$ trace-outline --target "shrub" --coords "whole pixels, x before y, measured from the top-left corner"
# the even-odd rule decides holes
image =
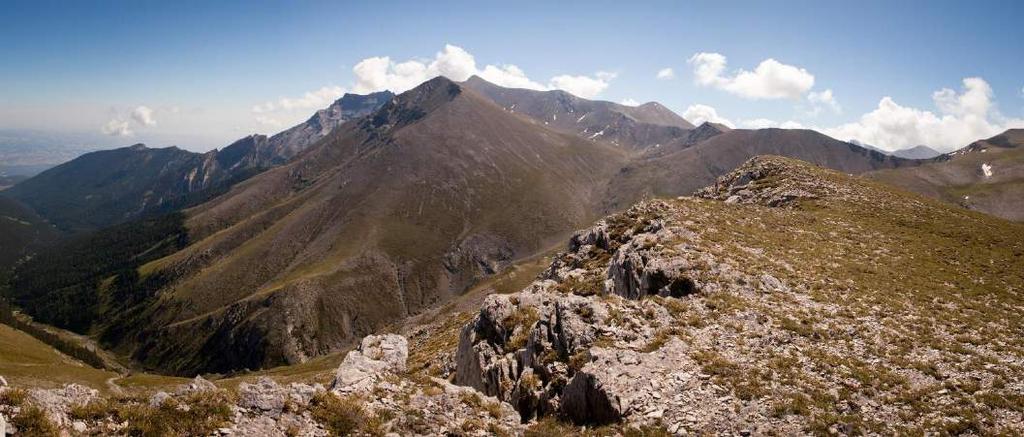
[[[310,404],[310,410],[314,420],[322,424],[333,436],[346,436],[355,434],[360,428],[366,419],[366,414],[359,401],[353,398],[342,398],[328,392],[320,392],[315,395]]]
[[[57,428],[40,408],[32,406],[22,408],[18,415],[14,416],[11,420],[12,425],[18,430],[19,435],[37,437],[55,436],[59,435]]]

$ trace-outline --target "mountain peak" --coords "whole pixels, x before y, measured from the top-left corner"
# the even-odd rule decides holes
[[[437,76],[412,89],[393,97],[366,121],[371,128],[392,127],[406,125],[423,118],[424,116],[458,97],[464,90],[459,84],[443,76]]]

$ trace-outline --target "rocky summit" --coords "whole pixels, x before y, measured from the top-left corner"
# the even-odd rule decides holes
[[[75,385],[54,389],[3,388],[1,411],[18,431],[46,427],[82,434],[327,435],[579,435],[1014,434],[1024,433],[1024,340],[1019,313],[1024,307],[1024,227],[789,158],[757,156],[690,197],[644,201],[574,234],[529,285],[510,291],[471,292],[432,315],[395,328],[399,334],[369,335],[332,370],[284,383],[281,373],[211,383],[199,377],[178,388],[153,393],[124,388],[113,396]]]

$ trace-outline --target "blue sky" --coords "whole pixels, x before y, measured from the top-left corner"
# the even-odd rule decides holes
[[[1019,25],[1024,2],[729,2],[568,2],[290,2],[6,2],[0,9],[0,129],[28,129],[82,133],[110,145],[144,142],[157,146],[176,144],[194,150],[210,150],[251,132],[272,133],[305,118],[339,91],[368,91],[373,77],[357,77],[352,68],[368,57],[389,57],[393,64],[415,59],[428,68],[450,44],[472,57],[476,69],[514,65],[538,88],[560,87],[610,101],[658,101],[691,118],[712,118],[707,108],[738,128],[774,125],[813,127],[843,139],[856,138],[891,149],[925,142],[947,150],[969,138],[1018,124],[1024,117],[1024,26]],[[695,54],[718,54],[726,59],[718,72],[700,77],[696,71],[723,58]],[[671,67],[674,79],[657,79],[657,72]],[[393,81],[377,80],[379,86],[395,86]],[[763,72],[757,67],[772,58]]]

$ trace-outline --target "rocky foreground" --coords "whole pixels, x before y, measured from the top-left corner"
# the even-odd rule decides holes
[[[1024,227],[928,200],[792,160],[760,156],[690,198],[646,201],[574,235],[567,248],[533,284],[516,293],[489,295],[475,314],[454,313],[400,335],[370,336],[346,356],[329,386],[300,384],[281,385],[266,377],[229,391],[199,378],[175,391],[142,396],[102,397],[94,390],[74,385],[58,390],[29,390],[7,387],[0,390],[0,412],[24,434],[119,435],[459,435],[920,434],[1024,434],[1024,322]]]

